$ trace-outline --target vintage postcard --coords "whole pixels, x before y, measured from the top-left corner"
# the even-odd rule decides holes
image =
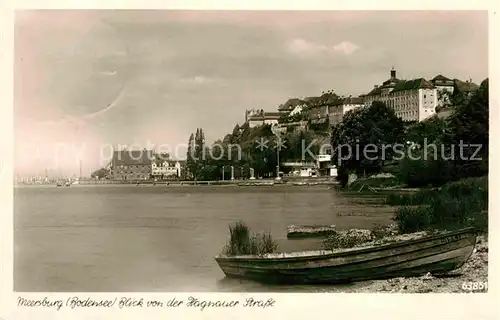
[[[12,111],[6,112],[12,123],[12,163],[2,162],[10,206],[9,231],[12,243],[1,259],[10,261],[12,288],[4,288],[8,313],[0,313],[5,320],[44,314],[68,317],[86,317],[86,312],[117,311],[132,318],[152,311],[151,317],[187,310],[192,317],[251,316],[277,316],[287,302],[293,311],[300,307],[282,294],[297,294],[296,302],[320,292],[322,304],[339,303],[338,294],[387,293],[385,303],[423,298],[428,307],[434,293],[457,293],[448,305],[488,300],[495,289],[489,278],[491,213],[490,136],[490,85],[491,13],[486,10],[310,10],[36,9],[12,10]],[[484,307],[474,313],[483,320],[493,316],[494,312]],[[304,304],[314,309],[314,297]],[[407,317],[418,317],[419,307]]]

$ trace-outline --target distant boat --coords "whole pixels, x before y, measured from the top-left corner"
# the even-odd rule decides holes
[[[461,267],[471,256],[476,242],[477,232],[472,228],[466,228],[458,231],[423,237],[418,239],[368,247],[337,250],[308,251],[288,253],[276,253],[260,255],[251,255],[231,256],[221,255],[214,257],[218,264],[227,277],[244,278],[265,283],[296,284],[329,284],[398,277],[419,276],[429,273],[434,274],[442,274]]]
[[[64,184],[60,181],[59,180],[56,184],[57,187],[62,187],[63,185]]]
[[[72,184],[68,181],[68,182],[65,183],[65,186],[68,187]]]

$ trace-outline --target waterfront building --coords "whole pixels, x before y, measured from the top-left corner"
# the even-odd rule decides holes
[[[296,162],[285,162],[281,164],[279,164],[283,167],[285,167],[290,168],[291,172],[290,176],[303,177],[315,177],[317,176],[316,165],[314,162],[310,162],[298,161]]]
[[[155,178],[163,179],[169,177],[181,177],[181,164],[179,161],[169,160],[155,159],[151,165],[151,175]]]
[[[328,176],[333,177],[337,176],[337,170],[336,166],[331,163],[331,154],[320,154],[316,157],[318,172],[319,176]]]
[[[110,167],[110,176],[112,180],[144,180],[149,178],[151,174],[151,165],[154,158],[154,151],[145,149],[143,150],[124,150],[114,151]]]

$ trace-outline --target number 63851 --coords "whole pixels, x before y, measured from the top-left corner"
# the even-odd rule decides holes
[[[462,285],[462,289],[465,291],[486,291],[488,288],[488,283],[486,282],[464,282]]]

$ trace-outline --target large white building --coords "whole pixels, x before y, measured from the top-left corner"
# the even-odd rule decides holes
[[[390,73],[390,78],[382,83],[382,85],[374,87],[374,89],[364,96],[365,100],[365,105],[369,106],[373,101],[380,101],[385,103],[395,111],[396,115],[406,121],[422,121],[436,113],[436,108],[438,104],[438,92],[436,86],[423,78],[408,80],[401,80],[396,77],[396,70],[392,69]]]

